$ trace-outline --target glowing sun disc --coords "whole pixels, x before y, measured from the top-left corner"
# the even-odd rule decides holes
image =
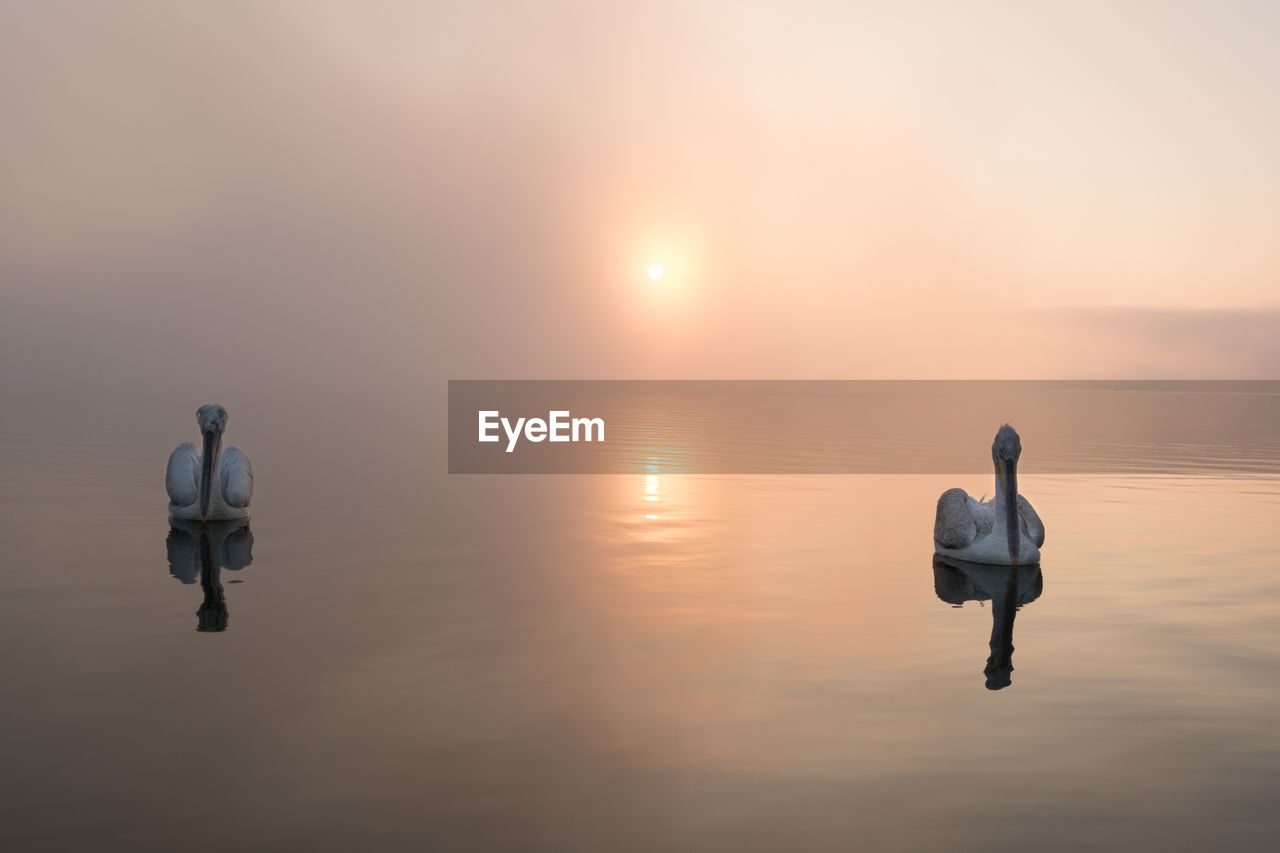
[[[649,266],[647,273],[650,278],[655,280],[660,279],[663,275],[663,268],[657,264]]]

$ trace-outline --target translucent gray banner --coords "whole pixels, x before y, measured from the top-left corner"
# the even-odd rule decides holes
[[[453,380],[449,382],[449,470],[451,474],[636,473],[660,469],[665,473],[710,474],[875,474],[972,473],[991,469],[990,445],[998,427],[1008,421],[1020,432],[1023,448],[1020,471],[1050,473],[1101,472],[1151,474],[1280,474],[1280,381],[641,381]]]

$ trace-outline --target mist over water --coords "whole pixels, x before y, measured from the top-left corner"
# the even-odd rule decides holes
[[[363,10],[324,1],[302,7],[231,3],[214,11],[146,1],[90,9],[74,3],[9,3],[0,8],[0,98],[9,132],[0,157],[0,390],[10,411],[136,394],[168,402],[307,392],[340,401],[374,390],[408,399],[449,378],[1274,378],[1280,368],[1270,223],[1276,218],[1276,69],[1266,60],[1276,12],[1255,4],[1218,18],[1206,10],[1171,10],[1157,35],[1141,15],[1097,17],[1097,9],[1018,8],[1004,13],[1029,42],[1009,39],[984,16],[939,7],[935,24],[904,10],[902,20],[870,6],[802,13],[709,0],[689,9],[659,2],[607,13],[558,2],[544,14],[513,4],[419,4],[382,0]],[[1081,81],[1074,55],[1089,55],[1110,70]],[[1180,85],[1212,64],[1216,85]],[[655,262],[667,271],[657,289],[644,271]],[[1079,40],[1080,54],[1059,49],[1064,33]]]

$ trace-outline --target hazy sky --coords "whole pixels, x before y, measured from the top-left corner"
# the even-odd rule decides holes
[[[9,395],[104,386],[207,397],[244,385],[417,387],[451,377],[1279,377],[1280,167],[1280,6],[1269,3],[642,3],[346,3],[0,2],[0,389]],[[656,284],[644,274],[652,262],[667,268]]]

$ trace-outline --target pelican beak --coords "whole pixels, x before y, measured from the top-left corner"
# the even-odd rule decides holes
[[[1018,554],[1020,550],[1020,527],[1017,503],[1017,460],[1002,460],[1001,467],[1005,479],[1006,501],[1006,531],[1008,550],[1012,566],[1016,568],[1018,564]]]
[[[217,469],[217,458],[220,452],[221,436],[221,430],[215,428],[203,433],[203,450],[199,490],[200,516],[202,523],[207,520],[211,499],[213,474]]]

